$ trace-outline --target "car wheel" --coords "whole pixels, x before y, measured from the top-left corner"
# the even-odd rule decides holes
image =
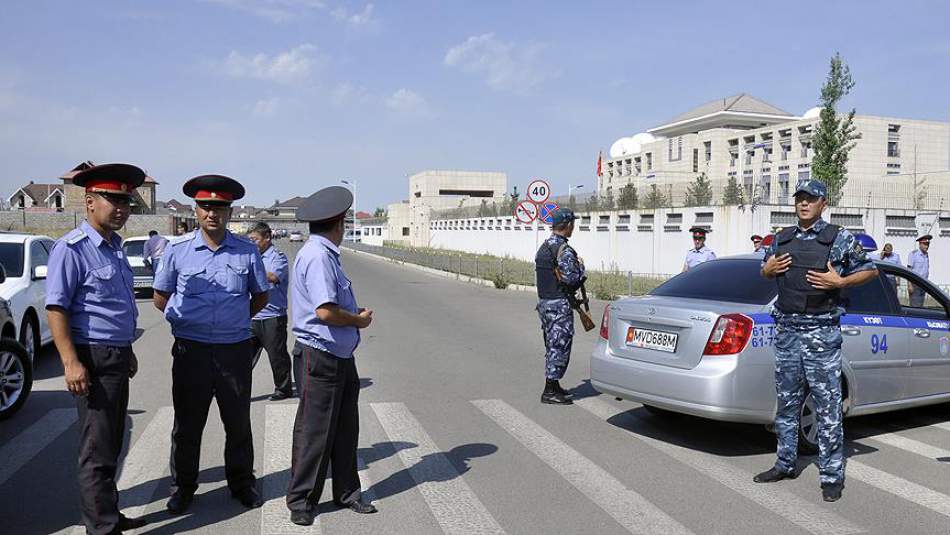
[[[799,428],[799,451],[806,454],[815,454],[818,450],[818,430],[817,407],[814,397],[810,391],[806,390],[806,394],[800,409]]]
[[[27,351],[30,361],[33,362],[39,353],[40,349],[40,341],[38,323],[36,318],[33,314],[28,312],[25,316],[22,324],[20,330],[19,340],[23,347]]]
[[[1,339],[0,344],[0,421],[9,418],[24,404],[32,388],[33,376],[33,368],[27,352],[19,343],[11,339]]]

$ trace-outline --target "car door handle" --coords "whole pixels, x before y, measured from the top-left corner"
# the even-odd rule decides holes
[[[915,336],[922,338],[929,338],[931,333],[928,329],[919,328],[915,328],[913,332]]]
[[[842,326],[841,329],[842,334],[850,336],[856,336],[861,334],[861,330],[859,328],[851,326]]]

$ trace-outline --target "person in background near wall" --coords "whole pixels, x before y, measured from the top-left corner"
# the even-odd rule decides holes
[[[161,257],[169,241],[162,236],[154,229],[149,232],[149,238],[146,242],[143,249],[143,257],[154,273],[157,269]]]
[[[925,279],[929,279],[929,270],[930,266],[929,257],[929,247],[932,236],[928,234],[917,238],[918,248],[909,254],[907,267],[916,274]],[[922,307],[925,299],[925,294],[922,288],[909,284],[909,299],[911,307]]]
[[[706,236],[709,231],[702,227],[694,226],[688,230],[692,233],[693,243],[693,247],[687,253],[683,269],[684,272],[700,264],[716,259],[715,253],[705,245],[706,240]]]
[[[267,350],[275,385],[275,391],[269,398],[274,402],[295,396],[291,376],[291,359],[286,347],[288,319],[287,315],[289,266],[286,255],[273,245],[271,229],[267,223],[259,222],[248,233],[248,238],[257,245],[262,257],[268,281],[272,286],[268,294],[268,304],[252,318],[252,341],[254,348],[252,367],[256,366],[262,350]]]
[[[763,245],[762,246],[763,237],[759,235],[755,234],[750,238],[753,244],[754,250],[753,252],[757,253],[762,251]]]
[[[893,245],[890,243],[886,243],[880,253],[876,257],[876,259],[882,262],[898,266],[902,265],[899,254],[893,252]],[[895,276],[891,275],[887,275],[888,280],[894,285],[896,291],[898,282]]]

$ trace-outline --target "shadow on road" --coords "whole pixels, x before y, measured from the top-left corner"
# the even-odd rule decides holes
[[[471,469],[470,462],[473,458],[488,456],[498,451],[498,447],[494,444],[480,443],[472,443],[458,446],[447,452],[432,453],[424,456],[414,465],[397,472],[378,482],[364,492],[372,492],[376,499],[382,499],[399,494],[427,482],[438,482],[451,480],[465,474]],[[445,464],[447,459],[454,470],[447,470]],[[416,480],[413,476],[413,471],[421,480]]]

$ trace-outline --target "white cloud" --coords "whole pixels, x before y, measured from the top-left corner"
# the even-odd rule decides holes
[[[278,23],[287,22],[303,15],[310,11],[325,8],[326,4],[321,0],[205,0],[205,1],[248,13]]]
[[[385,100],[385,105],[390,109],[398,113],[408,115],[427,115],[429,111],[427,103],[425,99],[413,91],[403,88],[395,92]]]
[[[522,45],[497,39],[493,32],[470,37],[463,43],[449,49],[444,59],[446,65],[459,68],[466,72],[483,76],[490,87],[497,90],[506,90],[526,94],[546,80],[557,76],[558,72],[544,68],[539,57],[544,47],[536,44]]]
[[[358,87],[349,82],[343,82],[336,85],[330,92],[330,98],[332,103],[336,106],[343,106],[352,103],[365,103],[372,99],[368,94],[366,88],[361,86]]]
[[[372,3],[368,3],[361,12],[350,14],[347,9],[343,7],[339,7],[333,10],[331,13],[336,20],[348,23],[354,26],[361,26],[366,25],[374,21],[373,17],[374,7]]]
[[[252,115],[259,117],[268,117],[274,115],[278,108],[280,101],[278,97],[272,97],[274,98],[258,100],[255,104],[252,110]]]
[[[303,44],[289,51],[272,56],[262,53],[251,56],[246,56],[236,51],[232,51],[224,61],[222,65],[223,70],[227,75],[237,78],[248,78],[273,81],[283,83],[291,83],[303,80],[309,77],[313,69],[320,61],[316,47],[311,44]]]

